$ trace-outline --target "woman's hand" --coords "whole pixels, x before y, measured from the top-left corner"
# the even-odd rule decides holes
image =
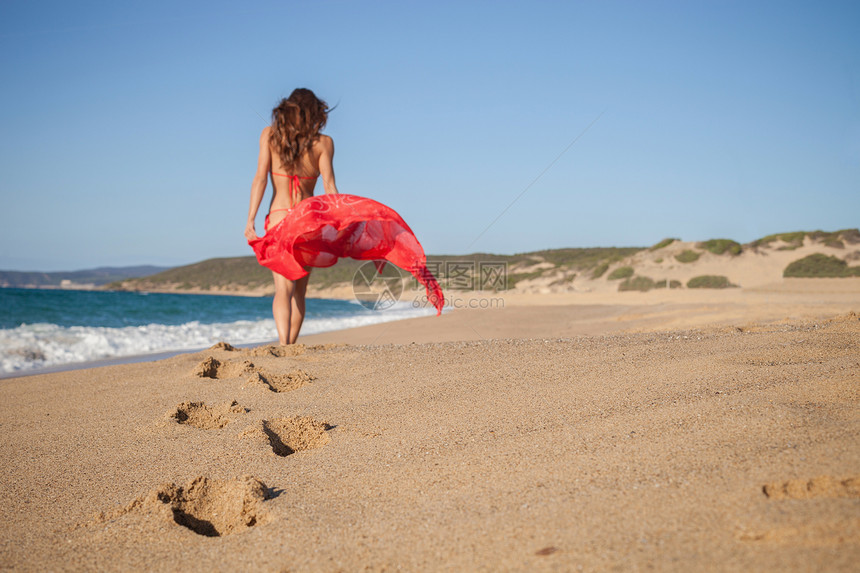
[[[254,223],[253,221],[249,221],[244,232],[245,237],[249,241],[255,240],[259,238],[256,233]]]

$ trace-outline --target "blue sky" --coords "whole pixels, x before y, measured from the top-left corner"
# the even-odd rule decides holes
[[[232,2],[6,2],[0,3],[0,269],[67,270],[105,265],[186,264],[212,257],[251,255],[242,235],[259,135],[277,101],[296,87],[309,87],[334,106],[327,130],[336,142],[335,170],[341,192],[369,196],[395,208],[413,228],[428,253],[516,252],[565,247],[650,245],[669,235],[695,241],[724,236],[745,242],[773,232],[860,227],[860,33],[858,2],[251,2],[244,5]],[[580,138],[532,185],[528,187],[580,134]]]

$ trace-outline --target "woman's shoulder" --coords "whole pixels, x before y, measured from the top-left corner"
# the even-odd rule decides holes
[[[265,143],[270,145],[271,139],[272,130],[271,126],[267,126],[263,128],[260,137],[260,141],[261,145]]]
[[[319,134],[313,144],[315,149],[321,151],[325,150],[330,152],[334,147],[333,143],[333,139],[329,136],[324,134]]]

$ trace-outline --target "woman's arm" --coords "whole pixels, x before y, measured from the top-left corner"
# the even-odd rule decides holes
[[[255,230],[255,219],[266,189],[268,178],[268,174],[271,168],[271,158],[269,144],[270,126],[263,129],[260,138],[260,147],[257,170],[252,183],[247,225],[244,234],[248,241],[258,238]]]
[[[319,143],[321,147],[321,151],[319,161],[319,170],[323,180],[324,192],[327,194],[338,194],[333,167],[334,144],[331,137],[324,135],[320,137]]]

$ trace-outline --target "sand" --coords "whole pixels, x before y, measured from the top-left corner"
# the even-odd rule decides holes
[[[306,337],[296,347],[218,348],[156,361],[0,380],[0,568],[12,570],[315,571],[737,570],[780,571],[856,570],[860,554],[860,281],[841,282],[812,280],[728,291],[564,294],[508,297],[502,310],[459,309],[443,315]]]

